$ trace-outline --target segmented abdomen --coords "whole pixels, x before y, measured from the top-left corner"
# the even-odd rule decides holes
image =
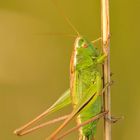
[[[76,108],[76,107],[82,98],[83,98],[89,93],[85,92],[90,88],[90,86],[94,84],[96,75],[95,76],[96,70],[92,66],[82,70],[78,70],[80,71],[75,70],[71,78],[73,79],[72,86],[71,84],[72,97],[73,107]],[[88,120],[95,116],[99,113],[101,112],[101,98],[99,97],[98,96],[95,102],[90,101],[86,106],[80,113],[77,118],[77,123],[79,124]],[[80,134],[81,138],[81,140],[85,140],[85,139],[89,140],[93,140],[94,136],[96,132],[96,129],[97,121],[95,121],[93,122],[88,124],[79,129]]]

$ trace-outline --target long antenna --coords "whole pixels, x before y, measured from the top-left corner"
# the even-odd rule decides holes
[[[76,28],[72,23],[68,17],[66,16],[62,10],[62,8],[59,8],[60,6],[58,8],[56,0],[52,0],[52,1],[57,9],[58,9],[59,12],[64,18],[69,25],[79,37],[80,35],[80,34]]]
[[[59,36],[66,37],[70,37],[74,38],[78,36],[76,35],[70,34],[59,32],[55,33],[51,32],[45,32],[47,33],[43,32],[45,33],[37,33],[34,35],[38,35],[51,36]]]

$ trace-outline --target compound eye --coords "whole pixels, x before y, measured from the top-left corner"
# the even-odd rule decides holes
[[[80,42],[83,43],[84,41],[84,39],[80,39]]]
[[[84,41],[85,40],[81,39],[79,41],[79,46],[83,46]]]

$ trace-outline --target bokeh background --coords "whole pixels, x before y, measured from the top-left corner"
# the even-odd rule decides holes
[[[43,140],[60,124],[49,126],[31,134],[20,138],[13,134],[13,130],[27,122],[46,109],[69,87],[69,68],[70,56],[73,48],[74,38],[63,35],[58,35],[59,33],[66,34],[75,34],[74,32],[65,20],[59,13],[57,9],[50,0],[0,0],[0,114],[0,140]],[[136,0],[132,1],[122,0],[110,1],[111,43],[111,70],[114,74],[112,78],[115,82],[111,88],[112,90],[112,114],[116,116],[124,116],[124,120],[122,120],[112,126],[112,140],[139,140],[140,117],[139,104],[140,97],[139,86],[139,73],[140,69],[139,56],[140,49],[139,45],[140,19],[139,17],[140,1]],[[90,40],[94,40],[100,36],[100,0],[59,0],[58,3],[63,10],[80,33],[85,36]],[[49,117],[50,118],[62,115],[71,111],[70,107]],[[102,140],[102,123],[100,120],[97,137],[97,140]],[[77,140],[77,134],[76,132],[64,138],[68,140]],[[73,121],[68,127],[72,127],[74,123]]]

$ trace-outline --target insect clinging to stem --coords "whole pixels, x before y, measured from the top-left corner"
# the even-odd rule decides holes
[[[106,114],[108,112],[102,112],[102,98],[101,96],[104,91],[104,89],[110,84],[107,84],[103,89],[102,82],[102,65],[107,56],[101,52],[102,51],[96,48],[95,48],[93,44],[97,41],[101,39],[101,38],[98,39],[94,41],[89,41],[84,37],[80,35],[80,34],[67,17],[60,10],[60,12],[64,18],[65,18],[68,23],[77,34],[77,36],[74,43],[74,47],[71,58],[70,65],[70,89],[66,90],[62,96],[49,108],[30,122],[18,129],[14,131],[14,133],[20,136],[24,135],[47,125],[50,124],[60,121],[64,121],[57,129],[57,130],[53,132],[51,136],[46,139],[51,140],[56,140],[61,139],[66,135],[75,129],[72,129],[68,131],[60,136],[56,137],[62,129],[75,117],[76,119],[77,124],[76,128],[79,129],[79,140],[93,140],[95,136],[98,119]],[[72,112],[68,115],[66,115],[48,122],[32,128],[29,128],[31,125],[38,121],[45,116],[57,111],[69,105],[72,104],[73,108]]]

